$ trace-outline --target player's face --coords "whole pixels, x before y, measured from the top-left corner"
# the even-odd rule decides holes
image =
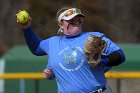
[[[76,16],[70,20],[62,20],[61,27],[62,28],[63,28],[65,36],[66,35],[74,36],[77,35],[81,33],[83,21],[83,17],[79,16]]]

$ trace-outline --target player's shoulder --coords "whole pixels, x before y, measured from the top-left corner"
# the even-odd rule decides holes
[[[62,37],[60,36],[53,36],[48,39],[52,40],[58,40]]]
[[[46,39],[44,40],[56,40],[62,38],[59,36],[52,36]]]
[[[53,36],[51,37],[50,37],[46,39],[42,40],[42,43],[49,42],[54,42],[60,39],[60,36]]]
[[[92,35],[96,36],[103,37],[106,35],[104,34],[103,33],[94,31],[95,32],[84,32],[83,34],[88,36],[92,34]]]

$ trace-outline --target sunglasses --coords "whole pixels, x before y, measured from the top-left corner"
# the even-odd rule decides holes
[[[65,11],[67,12],[63,15],[67,17],[71,15],[76,13],[77,14],[81,14],[81,13],[80,9],[75,8],[67,11]]]

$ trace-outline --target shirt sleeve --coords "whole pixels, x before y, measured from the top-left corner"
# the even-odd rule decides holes
[[[102,33],[103,41],[104,39],[106,43],[106,47],[104,51],[102,52],[105,53],[106,55],[110,55],[109,54],[120,49],[120,47],[118,46],[112,41],[103,34]]]
[[[47,40],[43,40],[41,41],[39,46],[42,51],[47,54],[49,53],[49,39],[45,39]]]

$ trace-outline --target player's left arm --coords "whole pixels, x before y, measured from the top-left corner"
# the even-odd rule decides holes
[[[111,66],[107,66],[105,67],[104,68],[104,73],[105,73],[111,69],[113,67]]]
[[[103,34],[103,36],[102,36],[105,41],[107,45],[104,51],[102,52],[106,55],[102,55],[101,58],[101,63],[100,61],[99,65],[104,65],[105,67],[109,67],[110,70],[111,66],[115,66],[119,65],[125,61],[125,56],[122,50],[122,49],[109,39]]]

